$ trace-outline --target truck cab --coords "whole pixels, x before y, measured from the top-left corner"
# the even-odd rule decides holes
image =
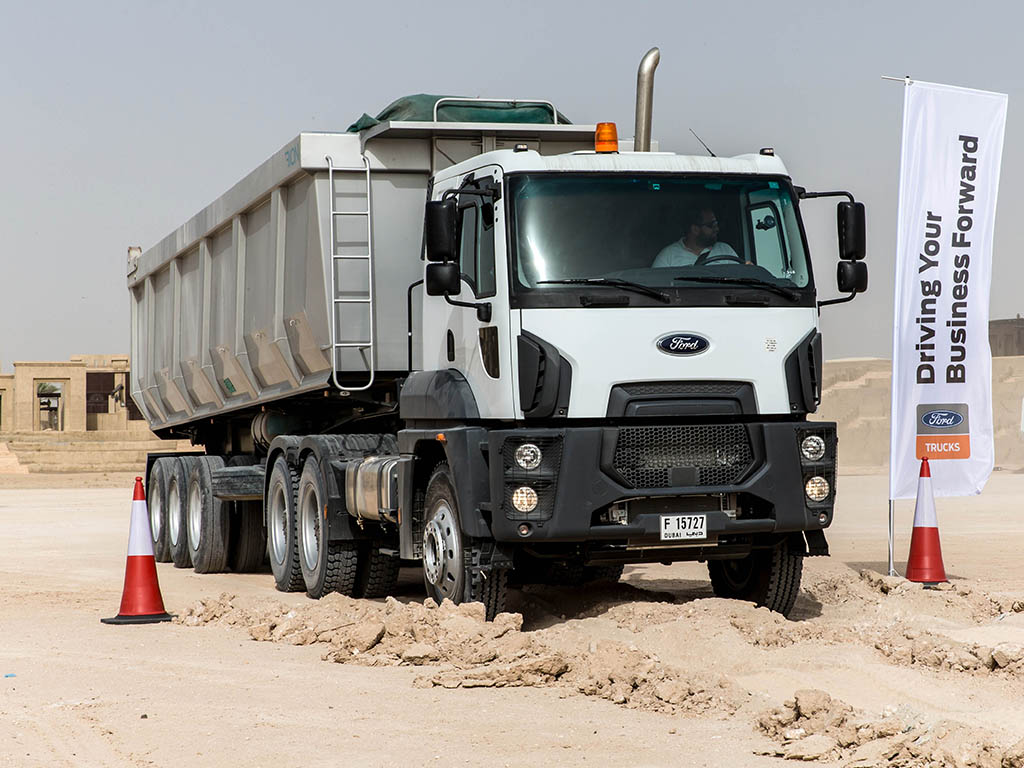
[[[836,479],[836,425],[806,420],[820,400],[822,360],[817,295],[799,210],[800,194],[774,152],[728,158],[679,156],[671,153],[582,151],[546,157],[523,147],[484,154],[436,176],[427,215],[422,322],[422,371],[412,373],[403,391],[402,411],[409,428],[399,433],[399,444],[413,456],[423,441],[444,439],[445,465],[428,482],[422,557],[436,562],[426,581],[437,598],[460,598],[473,574],[459,563],[487,561],[531,574],[609,575],[626,563],[706,560],[718,594],[752,599],[787,614],[797,594],[803,556],[828,553],[824,532],[832,520]],[[466,536],[443,535],[437,519],[457,520]],[[486,471],[487,485],[466,480]]]

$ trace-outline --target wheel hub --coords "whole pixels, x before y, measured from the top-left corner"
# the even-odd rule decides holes
[[[189,485],[187,508],[190,547],[197,550],[201,536],[202,504],[199,486],[197,482],[194,482]]]
[[[162,532],[162,514],[160,493],[153,494],[152,502],[149,506],[150,522],[151,526],[152,536],[155,542],[159,538]]]
[[[306,487],[303,492],[300,508],[301,537],[303,556],[307,570],[315,570],[319,556],[320,506],[315,490],[311,487]]]
[[[444,597],[456,600],[462,556],[461,538],[451,509],[446,503],[442,502],[424,528],[423,541],[423,566],[426,579]]]
[[[271,554],[277,564],[285,562],[286,553],[287,533],[286,525],[287,521],[286,504],[283,488],[278,485],[273,490],[270,508]]]

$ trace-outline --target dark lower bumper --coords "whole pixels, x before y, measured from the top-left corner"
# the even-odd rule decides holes
[[[736,449],[736,425],[707,425],[652,427],[639,434],[639,448],[622,449],[620,427],[586,427],[551,430],[493,430],[489,432],[491,533],[497,541],[524,543],[617,541],[629,547],[704,547],[739,536],[822,530],[831,523],[834,503],[836,439],[834,422],[761,422],[738,425],[745,431],[749,453]],[[707,514],[707,539],[662,542],[659,529],[664,514]],[[540,446],[546,458],[536,470],[524,471],[514,464],[514,448],[528,441]],[[799,441],[812,432],[825,439],[826,455],[814,464],[801,459]],[[808,477],[823,475],[832,489],[827,498],[817,504],[807,499],[804,489]],[[536,489],[539,501],[537,509],[523,512],[513,508],[512,491],[524,486]],[[628,507],[627,524],[600,522],[601,513],[616,503]],[[702,440],[733,440],[728,444],[703,444],[698,441],[684,451],[678,446],[695,435]],[[637,487],[626,479],[660,480],[659,487]],[[657,442],[662,429],[671,430],[663,454]],[[636,430],[628,438],[637,443]],[[649,472],[644,461],[656,468]],[[733,516],[721,509],[732,508]]]

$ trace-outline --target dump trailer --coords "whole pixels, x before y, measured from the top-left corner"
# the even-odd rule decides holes
[[[657,53],[651,51],[638,73],[636,140],[618,141],[614,124],[572,125],[547,101],[411,96],[342,133],[301,133],[207,207],[149,250],[128,249],[133,397],[157,435],[192,439],[194,455],[152,455],[147,470],[156,558],[201,572],[270,568],[279,590],[380,597],[393,587],[400,565],[420,567],[429,597],[485,603],[488,617],[502,610],[509,583],[581,583],[618,578],[625,563],[706,561],[715,594],[749,600],[787,614],[797,595],[804,556],[828,554],[824,531],[832,522],[836,483],[835,424],[807,420],[820,399],[822,362],[818,317],[821,305],[851,299],[866,287],[863,205],[846,192],[809,192],[795,185],[772,149],[731,158],[650,152],[650,107]],[[801,215],[801,201],[835,194],[847,198],[837,206],[839,299],[818,301]]]

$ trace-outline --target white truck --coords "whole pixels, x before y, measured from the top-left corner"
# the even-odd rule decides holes
[[[201,572],[270,568],[279,590],[375,597],[389,593],[401,565],[421,567],[427,592],[437,600],[482,601],[490,617],[503,608],[508,583],[618,579],[624,564],[706,560],[715,594],[750,600],[787,614],[798,593],[803,556],[828,554],[824,531],[832,521],[836,482],[836,425],[806,420],[819,404],[822,365],[819,307],[865,290],[864,209],[847,193],[812,193],[795,186],[771,149],[728,159],[649,151],[655,48],[639,67],[636,141],[616,142],[614,125],[569,125],[550,102],[415,96],[342,133],[301,133],[218,199],[147,251],[129,248],[128,285],[131,294],[132,396],[158,435],[192,438],[196,455],[152,455],[146,471],[156,558]],[[838,209],[840,299],[818,301],[800,211],[801,199],[845,195]]]

